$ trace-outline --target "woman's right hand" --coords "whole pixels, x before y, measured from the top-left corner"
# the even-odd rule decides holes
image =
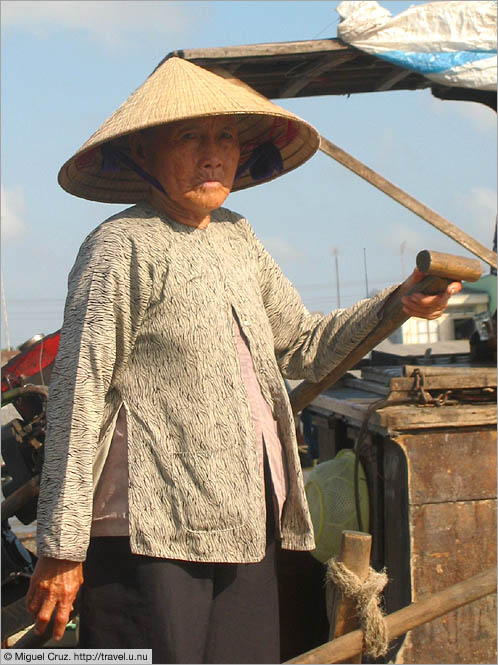
[[[31,579],[26,599],[26,607],[35,619],[35,633],[39,635],[43,634],[52,615],[55,610],[55,618],[52,638],[58,642],[62,637],[71,612],[76,595],[83,581],[82,563],[74,561],[45,557],[41,557],[38,561]]]

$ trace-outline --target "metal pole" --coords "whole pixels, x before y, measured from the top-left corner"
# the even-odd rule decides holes
[[[369,291],[368,284],[367,266],[366,257],[366,248],[363,248],[364,258],[364,270],[365,274],[366,294],[366,298],[368,298]]]
[[[338,257],[338,252],[337,248],[334,248],[333,252],[335,259],[336,284],[337,300],[337,308],[340,308],[341,305],[340,300],[340,287],[339,278]]]
[[[406,247],[406,241],[403,241],[400,246],[401,267],[402,269],[402,281],[405,281],[406,277],[405,274],[404,255],[404,251]]]

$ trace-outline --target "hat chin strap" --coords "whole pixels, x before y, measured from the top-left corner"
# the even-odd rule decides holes
[[[105,173],[116,173],[120,171],[120,162],[121,162],[164,195],[169,196],[159,181],[139,166],[136,162],[123,152],[110,144],[102,144],[101,149],[103,159],[101,171]]]
[[[268,179],[276,172],[280,176],[283,171],[283,160],[279,149],[270,141],[266,141],[257,147],[246,162],[238,166],[235,176],[235,182],[249,170],[251,176],[255,182]],[[120,162],[134,172],[164,195],[169,196],[159,181],[141,167],[130,157],[107,142],[100,147],[103,159],[101,169],[102,173],[116,173],[120,171]]]

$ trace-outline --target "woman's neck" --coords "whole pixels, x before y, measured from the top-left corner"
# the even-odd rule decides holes
[[[176,222],[192,227],[203,229],[207,228],[211,220],[211,214],[209,211],[196,213],[193,211],[183,209],[178,206],[165,195],[160,192],[154,190],[149,192],[148,202],[157,210],[166,214]]]

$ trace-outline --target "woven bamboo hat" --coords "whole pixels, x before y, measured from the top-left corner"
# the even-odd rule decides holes
[[[242,82],[227,75],[221,76],[178,57],[166,58],[151,75],[110,117],[62,167],[58,177],[59,184],[70,193],[90,200],[119,203],[133,203],[145,199],[150,185],[133,169],[134,163],[130,164],[129,135],[141,130],[189,118],[222,115],[236,116],[241,153],[238,169],[232,192],[271,180],[301,165],[315,153],[319,146],[319,134],[312,126],[290,112],[274,104]]]

